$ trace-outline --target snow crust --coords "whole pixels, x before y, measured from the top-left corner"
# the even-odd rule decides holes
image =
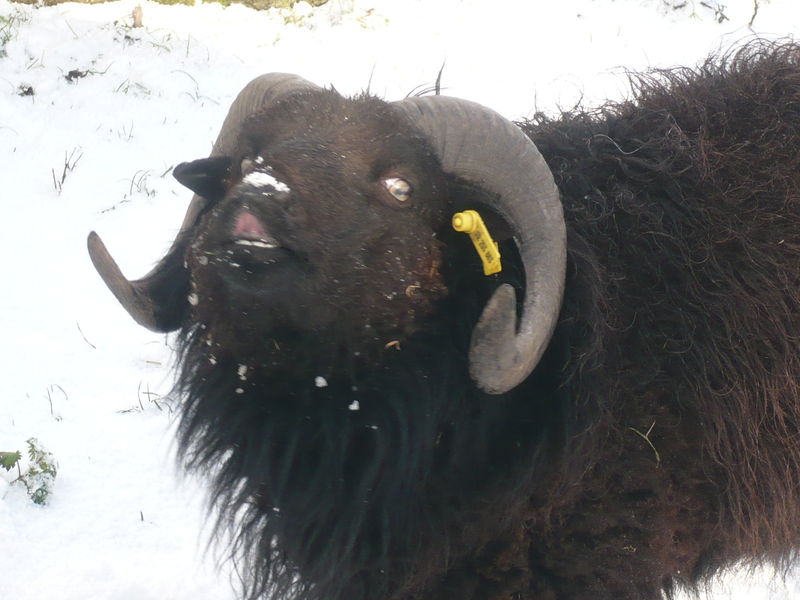
[[[728,0],[723,23],[713,9],[690,0],[682,10],[670,10],[662,0],[402,0],[333,0],[318,9],[301,2],[293,11],[256,12],[237,5],[164,6],[142,1],[144,28],[131,28],[135,0],[93,5],[65,4],[41,9],[0,0],[0,168],[3,174],[4,219],[0,220],[2,364],[3,384],[0,394],[0,451],[24,450],[26,438],[37,437],[58,459],[59,471],[50,505],[36,507],[5,471],[0,470],[0,600],[234,600],[235,578],[228,563],[207,550],[209,518],[203,504],[205,486],[175,468],[173,454],[171,339],[139,328],[120,307],[95,272],[85,250],[86,233],[96,228],[128,277],[142,277],[164,253],[178,231],[191,194],[170,177],[172,166],[208,155],[231,100],[250,79],[267,71],[292,72],[350,95],[366,89],[391,101],[433,85],[441,68],[443,93],[478,101],[513,119],[572,105],[582,98],[587,106],[627,94],[623,70],[698,64],[707,54],[747,40],[756,31],[771,38],[799,34],[800,1],[762,0],[752,30],[753,1]],[[765,572],[740,570],[715,583],[705,597],[715,600],[790,600],[800,595],[800,579],[793,573],[784,583]]]

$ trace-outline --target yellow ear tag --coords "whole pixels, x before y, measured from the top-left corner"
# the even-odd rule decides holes
[[[484,222],[478,212],[474,210],[467,210],[454,214],[452,221],[452,226],[456,231],[468,233],[483,263],[485,276],[491,275],[500,272],[502,269],[498,244],[492,239]]]

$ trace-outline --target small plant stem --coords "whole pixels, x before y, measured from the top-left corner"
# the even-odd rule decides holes
[[[629,427],[629,431],[630,430],[645,440],[650,447],[653,451],[655,455],[657,465],[660,465],[661,459],[660,455],[658,451],[652,442],[650,436],[655,426],[656,422],[654,421],[649,428],[646,433],[643,433],[637,429],[633,427]]]

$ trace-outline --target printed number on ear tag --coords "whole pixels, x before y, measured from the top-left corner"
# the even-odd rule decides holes
[[[502,271],[501,258],[498,245],[490,235],[483,220],[476,210],[468,210],[454,214],[452,221],[452,225],[455,230],[469,234],[477,252],[483,263],[484,274],[488,276]]]

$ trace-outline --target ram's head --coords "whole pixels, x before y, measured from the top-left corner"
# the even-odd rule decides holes
[[[139,324],[159,332],[201,325],[220,343],[245,349],[299,330],[319,337],[320,343],[334,339],[367,354],[390,339],[410,335],[447,291],[441,272],[441,235],[457,208],[468,206],[470,198],[454,198],[455,180],[483,190],[478,197],[517,244],[526,279],[520,317],[513,288],[503,284],[494,292],[473,332],[470,362],[473,379],[488,393],[503,393],[528,376],[544,350],[556,322],[562,295],[565,264],[565,232],[558,194],[549,171],[534,145],[511,123],[490,110],[470,102],[440,96],[413,98],[391,104],[369,96],[347,99],[290,75],[270,74],[250,82],[233,103],[210,157],[176,166],[175,178],[195,192],[179,235],[166,256],[146,277],[133,282],[126,280],[96,234],[89,235],[89,249],[96,268],[117,298]]]

